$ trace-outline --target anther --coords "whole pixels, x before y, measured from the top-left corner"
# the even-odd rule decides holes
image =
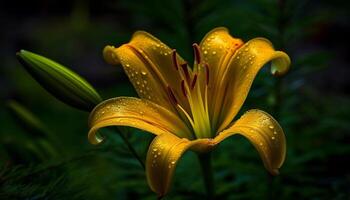
[[[181,64],[182,69],[185,75],[187,81],[189,84],[190,80],[189,71],[188,70],[187,63],[183,63],[185,64]]]
[[[208,86],[209,82],[209,77],[210,79],[209,74],[209,66],[207,63],[203,66],[205,66],[206,74],[206,83]]]
[[[193,49],[196,63],[199,64],[200,64],[201,60],[200,50],[198,44],[195,43],[192,45]]]
[[[197,79],[197,74],[195,74],[192,81],[191,85],[191,89],[192,91],[195,86]]]
[[[168,95],[171,102],[175,105],[179,104],[178,103],[178,102],[171,88],[170,87],[170,86],[167,87],[168,91]]]
[[[172,61],[174,66],[176,70],[178,70],[178,66],[177,55],[176,50],[175,48],[172,52]]]
[[[185,86],[185,82],[183,79],[181,82],[181,89],[183,93],[184,96],[187,97]]]

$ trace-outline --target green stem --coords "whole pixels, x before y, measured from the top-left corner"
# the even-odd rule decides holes
[[[115,128],[118,130],[115,130],[120,136],[124,142],[127,146],[127,147],[132,155],[135,157],[143,168],[144,170],[145,168],[145,164],[144,162],[133,147],[129,141],[126,135],[128,133],[126,133],[119,128]]]
[[[199,160],[202,171],[205,186],[207,194],[207,200],[211,200],[214,199],[214,182],[212,165],[211,158],[211,153],[209,152],[210,153],[198,154],[198,156]]]

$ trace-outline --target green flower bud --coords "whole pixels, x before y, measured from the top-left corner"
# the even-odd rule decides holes
[[[16,54],[19,61],[37,82],[56,98],[65,103],[76,108],[87,111],[91,111],[96,105],[102,101],[101,97],[99,95],[91,85],[87,81],[71,70],[52,60],[31,52],[24,50],[22,50]]]

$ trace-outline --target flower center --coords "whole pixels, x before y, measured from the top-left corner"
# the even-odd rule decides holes
[[[209,138],[213,137],[212,132],[209,113],[208,108],[208,96],[209,74],[209,67],[207,63],[201,63],[201,53],[198,45],[193,43],[193,48],[194,52],[195,60],[193,71],[189,70],[189,67],[187,63],[179,63],[177,57],[175,48],[172,52],[172,58],[173,64],[182,79],[180,87],[181,87],[182,95],[184,95],[188,102],[190,109],[189,111],[186,111],[179,103],[171,87],[168,85],[168,95],[171,102],[177,109],[179,113],[182,118],[190,123],[193,129],[194,133],[193,138]]]

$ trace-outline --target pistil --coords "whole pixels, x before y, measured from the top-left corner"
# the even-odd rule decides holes
[[[168,95],[172,103],[177,107],[181,114],[180,115],[184,117],[189,121],[193,128],[194,133],[197,138],[207,138],[212,136],[212,134],[209,114],[208,111],[208,99],[209,71],[209,67],[207,63],[202,63],[200,50],[198,44],[193,44],[193,48],[195,60],[195,69],[194,73],[190,73],[190,70],[187,63],[179,63],[177,57],[175,48],[172,52],[172,61],[175,68],[178,72],[182,80],[180,86],[182,93],[187,100],[190,107],[190,112],[185,110],[178,101],[172,89],[168,86]]]

